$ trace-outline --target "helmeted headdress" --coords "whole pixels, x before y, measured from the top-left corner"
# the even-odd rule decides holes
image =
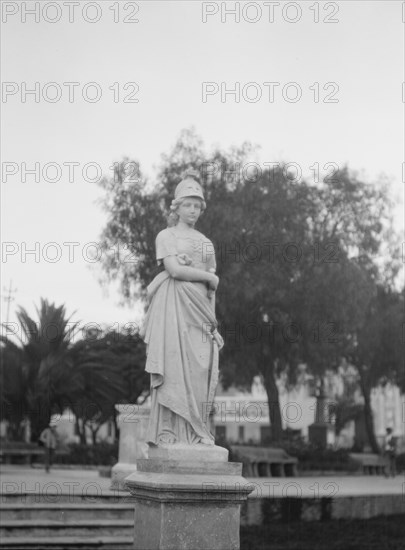
[[[168,222],[170,227],[176,224],[178,220],[178,216],[176,212],[177,208],[184,198],[189,197],[195,197],[200,199],[202,203],[201,206],[201,211],[205,211],[206,205],[201,185],[199,183],[200,175],[197,171],[189,169],[183,174],[183,178],[175,189],[174,198],[172,201],[170,208],[171,211]]]
[[[176,187],[174,196],[174,200],[176,201],[181,198],[190,197],[198,197],[205,203],[204,197],[203,193],[202,188],[198,181],[200,176],[198,172],[194,170],[188,170],[184,175],[183,179],[180,182]]]

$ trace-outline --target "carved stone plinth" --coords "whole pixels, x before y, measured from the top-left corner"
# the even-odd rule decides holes
[[[314,423],[308,427],[309,442],[321,448],[327,448],[328,446],[332,446],[335,442],[335,428],[332,424],[328,424]]]
[[[137,470],[125,480],[125,485],[135,499],[134,550],[239,550],[240,505],[254,489],[241,475],[243,464],[227,462],[227,451],[218,447],[208,447],[204,445],[189,446],[189,450],[193,455],[192,459],[181,459],[188,454],[179,448],[184,446],[172,445],[168,452],[173,459],[157,458],[141,459],[137,461]],[[154,451],[159,454],[163,451],[158,448]],[[196,460],[196,455],[200,454],[200,459]],[[149,454],[154,454],[152,447]]]
[[[147,458],[148,446],[146,443],[146,433],[150,412],[150,408],[144,405],[125,404],[123,405],[116,405],[116,409],[119,413],[117,420],[120,429],[118,462],[112,469],[112,474],[111,489],[126,491],[123,480],[137,469],[136,462],[138,458]]]
[[[318,390],[316,405],[316,411],[315,422],[308,427],[308,432],[309,442],[321,448],[326,448],[329,446],[334,445],[335,441],[335,428],[331,421],[331,414],[332,406],[325,394],[322,385]]]

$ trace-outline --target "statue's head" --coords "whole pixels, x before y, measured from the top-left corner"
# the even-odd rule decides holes
[[[176,187],[174,196],[170,208],[171,211],[169,217],[169,227],[177,224],[179,217],[177,212],[179,207],[187,199],[191,198],[199,200],[201,204],[201,213],[205,210],[206,206],[202,188],[199,182],[200,177],[198,172],[194,170],[189,170],[184,173],[183,178]]]

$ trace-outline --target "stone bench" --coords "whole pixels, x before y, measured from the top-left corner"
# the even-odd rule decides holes
[[[350,458],[359,464],[359,469],[363,474],[374,475],[380,475],[384,474],[387,466],[387,459],[380,455],[372,453],[350,453]]]
[[[11,448],[4,448],[0,450],[0,462],[5,464],[20,463],[31,464],[34,460],[35,457],[41,456],[44,454],[44,450],[41,448]]]
[[[244,446],[235,445],[230,447],[235,460],[241,461],[244,466],[243,475],[247,477],[292,477],[297,475],[297,469],[298,459],[290,456],[287,452],[279,448]]]
[[[30,465],[39,457],[44,457],[44,447],[26,447],[28,448],[20,447],[15,448],[11,447],[9,448],[4,448],[0,450],[0,464],[11,464],[22,463]],[[66,451],[56,451],[56,455],[67,455]]]

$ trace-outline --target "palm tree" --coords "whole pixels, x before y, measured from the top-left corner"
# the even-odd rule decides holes
[[[26,382],[24,378],[22,366],[23,362],[23,350],[6,337],[2,335],[0,337],[0,355],[1,359],[0,364],[2,385],[1,392],[1,413],[0,420],[6,420],[8,423],[8,430],[12,440],[19,440],[23,439],[23,427],[22,422],[27,415],[28,409],[26,397]]]
[[[71,336],[77,328],[78,323],[70,324],[63,305],[58,307],[41,298],[40,309],[36,308],[39,321],[35,322],[28,314],[24,308],[20,307],[17,316],[21,329],[22,336],[18,338],[21,344],[21,361],[20,368],[22,385],[24,389],[24,409],[30,421],[31,429],[31,439],[35,441],[41,432],[48,424],[53,413],[57,411],[61,412],[58,401],[54,397],[54,390],[55,384],[62,375],[69,348]]]
[[[5,384],[3,417],[12,425],[12,438],[21,438],[21,424],[25,417],[30,421],[32,441],[36,441],[40,433],[48,424],[52,415],[70,408],[76,416],[76,424],[81,441],[85,443],[85,425],[89,426],[93,434],[93,442],[101,424],[115,415],[114,404],[125,402],[135,403],[138,397],[147,390],[147,377],[144,371],[145,357],[145,346],[138,335],[120,334],[112,330],[100,338],[93,339],[83,338],[72,344],[72,337],[77,332],[78,323],[71,324],[66,317],[65,306],[58,307],[41,298],[41,307],[37,311],[39,322],[35,322],[21,306],[17,316],[21,326],[23,338],[19,338],[21,346],[15,344],[5,337],[1,337],[2,367]]]

